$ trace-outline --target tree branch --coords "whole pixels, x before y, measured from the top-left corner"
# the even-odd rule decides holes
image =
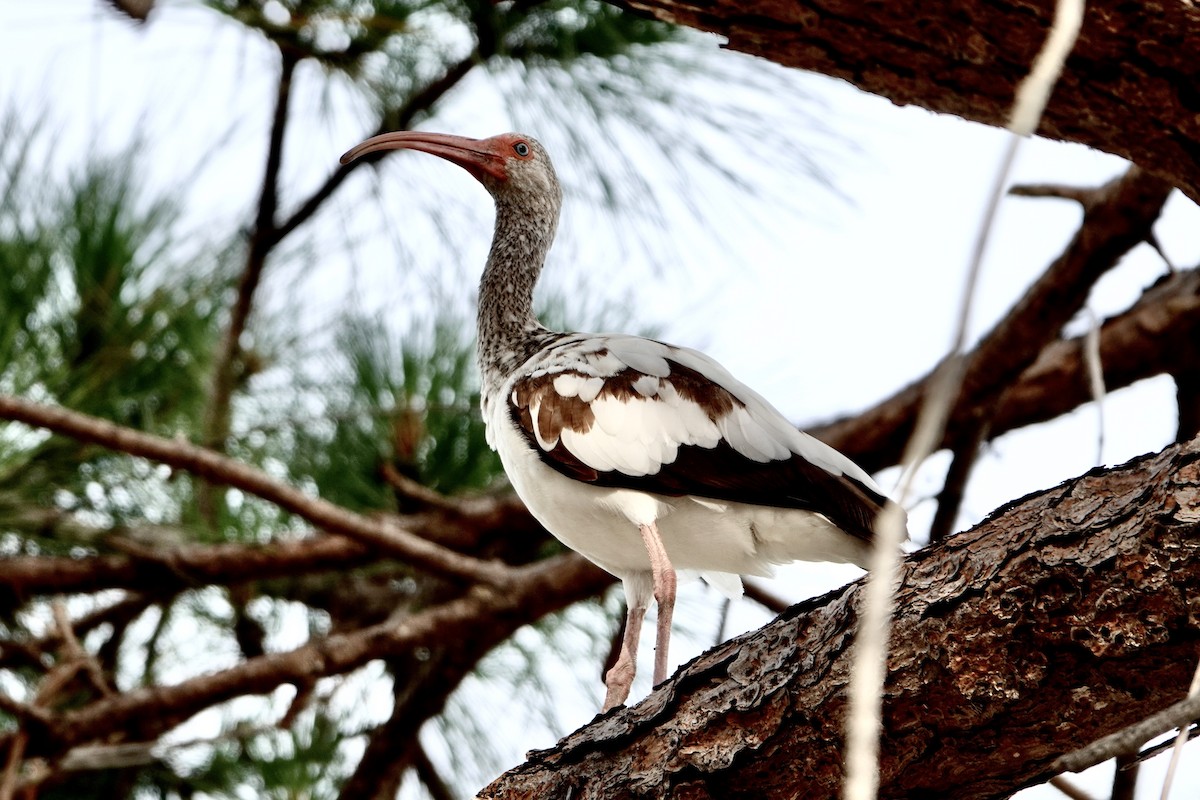
[[[9,395],[0,395],[0,418],[13,420],[117,451],[154,460],[184,470],[218,484],[232,486],[264,499],[330,532],[343,535],[436,574],[501,586],[506,585],[511,578],[511,571],[502,565],[466,556],[419,537],[386,519],[366,517],[316,497],[311,497],[251,466],[180,439],[167,439],[120,426],[104,420],[60,407],[47,406]]]
[[[431,83],[412,97],[393,113],[383,119],[373,135],[399,129],[407,129],[465,77],[479,62],[479,54],[473,53],[461,60],[448,66],[441,77]],[[380,156],[372,157],[368,156],[338,167],[276,230],[276,244],[311,217],[355,169],[365,164],[377,161]]]
[[[1093,742],[1055,760],[1050,767],[1060,771],[1080,772],[1115,757],[1135,755],[1140,747],[1151,739],[1174,729],[1186,726],[1200,718],[1200,694],[1183,699],[1163,710]]]
[[[763,0],[694,3],[681,0],[618,0],[617,5],[648,13],[663,20],[721,34],[732,48],[786,65],[834,76],[901,105],[911,104],[995,126],[1005,125],[1018,82],[1026,75],[1051,23],[1054,0],[968,0],[926,8],[916,15],[908,4]],[[1109,0],[1089,1],[1082,30],[1047,108],[1038,133],[1119,155],[1170,179],[1194,200],[1200,201],[1200,130],[1195,120],[1194,66],[1188,56],[1200,46],[1200,9],[1179,0],[1150,5]]]
[[[259,546],[239,544],[192,545],[166,550],[140,549],[136,554],[83,557],[26,556],[6,558],[0,576],[0,608],[13,608],[34,595],[91,592],[115,588],[144,591],[162,590],[170,586],[175,592],[201,585],[224,585],[317,572],[342,570],[379,559],[378,552],[353,540],[338,536],[319,536],[297,541],[281,541]]]
[[[266,161],[254,226],[247,249],[247,262],[242,272],[226,333],[218,350],[213,368],[213,382],[205,419],[205,445],[221,451],[228,432],[231,399],[236,381],[235,364],[241,352],[241,338],[245,331],[253,305],[253,300],[269,253],[278,241],[275,218],[278,206],[279,182],[285,133],[289,116],[288,109],[295,69],[301,56],[291,48],[280,44],[281,66]],[[206,492],[202,496],[205,505],[212,503]],[[204,515],[210,518],[213,510],[209,508]]]
[[[908,557],[901,574],[885,701],[881,798],[951,797],[973,799],[1009,797],[1014,787],[1047,780],[1056,773],[1055,756],[1168,705],[1186,691],[1200,638],[1193,591],[1200,579],[1200,439],[1110,470],[1096,470],[1053,489],[1015,501],[976,528]],[[841,736],[860,584],[799,605],[759,631],[737,638],[696,658],[638,705],[606,714],[483,789],[482,798],[635,796],[651,785],[659,798],[793,798],[800,786],[806,796],[835,797],[842,779]]]
[[[1045,346],[1057,338],[1062,328],[1085,303],[1096,281],[1119,263],[1123,254],[1148,238],[1173,187],[1133,165],[1123,175],[1092,191],[1084,203],[1084,218],[1064,253],[1032,284],[1004,318],[980,341],[970,356],[958,403],[969,410],[958,415],[962,422],[946,439],[953,451],[953,458],[930,531],[930,541],[939,541],[953,531],[966,484],[990,427],[997,398],[1035,359]]]
[[[447,647],[447,642],[470,641],[470,647],[489,649],[508,637],[517,628],[574,602],[593,595],[610,585],[613,578],[575,554],[566,554],[515,570],[516,580],[502,591],[478,584],[458,598],[396,621],[390,621],[351,633],[332,635],[287,652],[265,654],[224,670],[171,685],[135,689],[54,715],[30,732],[27,757],[56,755],[85,743],[98,741],[117,733],[134,740],[153,740],[199,711],[238,696],[266,693],[285,683],[304,684],[316,678],[346,673],[374,659],[400,657],[419,647]],[[0,745],[8,745],[13,735],[0,736]]]
[[[1146,378],[1197,368],[1200,364],[1200,270],[1189,270],[1166,275],[1146,291],[1128,311],[1104,321],[1100,330],[1100,355],[1104,370],[1104,383],[1110,392]],[[1046,348],[1035,363],[999,398],[993,435],[1058,417],[1092,400],[1083,354],[1085,346],[1084,337],[1058,341]]]
[[[1200,271],[1190,270],[1165,275],[1128,310],[1105,321],[1100,331],[1100,348],[1106,386],[1111,392],[1146,378],[1200,368]],[[996,401],[990,434],[993,439],[1008,431],[1053,419],[1092,401],[1083,355],[1084,341],[1081,337],[1051,343]],[[926,377],[860,415],[805,429],[855,459],[870,472],[893,464],[903,446],[905,432],[911,428],[914,403],[924,389]],[[947,439],[962,429],[968,411],[959,407],[949,420]]]

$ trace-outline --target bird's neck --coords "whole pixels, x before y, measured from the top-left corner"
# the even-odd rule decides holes
[[[495,233],[480,287],[478,315],[478,356],[486,394],[494,393],[507,376],[540,349],[548,332],[535,317],[533,311],[533,291],[552,243],[557,225],[558,207],[547,200],[545,208],[531,208],[528,202],[514,208],[498,199]]]

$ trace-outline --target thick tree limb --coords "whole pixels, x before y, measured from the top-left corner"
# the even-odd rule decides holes
[[[1200,439],[1110,470],[1097,470],[1045,492],[1013,502],[974,529],[909,557],[901,573],[885,701],[881,798],[1003,798],[1020,786],[1050,779],[1056,756],[1168,706],[1186,693],[1200,640]],[[836,796],[842,778],[841,743],[859,584],[796,606],[767,627],[715,648],[691,662],[638,706],[609,713],[497,780],[479,795],[490,800],[531,797],[778,798]]]
[[[661,19],[725,35],[729,47],[783,64],[837,77],[901,105],[912,104],[992,125],[1005,124],[1017,84],[1026,76],[1053,17],[1054,0],[968,0],[923,6],[917,15],[907,4],[854,2],[850,0],[717,0],[703,4],[669,0],[617,0],[617,4],[649,13]],[[1185,0],[1127,3],[1116,0],[1089,1],[1082,30],[1037,131],[1048,137],[1082,143],[1126,158],[1168,179],[1195,200],[1200,200],[1200,96],[1196,91],[1196,69],[1192,55],[1200,46],[1200,9]]]

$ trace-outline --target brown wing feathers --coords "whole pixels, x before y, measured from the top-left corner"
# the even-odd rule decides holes
[[[723,439],[713,448],[679,445],[676,459],[653,474],[635,477],[616,470],[598,470],[582,462],[563,445],[560,436],[566,428],[585,434],[596,422],[589,403],[574,396],[564,396],[554,390],[554,373],[518,381],[510,399],[512,418],[545,463],[566,476],[598,486],[628,488],[670,496],[692,495],[717,500],[809,510],[825,515],[842,530],[867,542],[872,538],[874,522],[886,498],[849,477],[834,475],[797,454],[783,460],[758,462],[741,455]],[[714,421],[742,402],[690,369],[671,363],[671,381],[679,395],[705,408]],[[632,369],[606,379],[600,396],[613,396],[631,402],[655,402],[635,392],[631,384],[643,375]],[[532,415],[537,410],[536,430],[545,444],[553,443],[549,450],[539,444]]]

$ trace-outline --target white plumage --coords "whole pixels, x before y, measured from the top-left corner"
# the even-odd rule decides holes
[[[741,593],[741,574],[769,575],[773,566],[799,559],[863,564],[883,496],[870,477],[842,454],[795,428],[764,399],[703,353],[625,334],[560,334],[546,330],[532,314],[532,293],[556,230],[562,194],[547,153],[535,140],[517,133],[482,140],[413,131],[375,136],[343,156],[343,162],[371,152],[397,148],[424,150],[452,161],[476,176],[497,202],[496,230],[480,287],[479,355],[483,381],[482,405],[490,445],[497,450],[513,486],[532,513],[555,537],[622,580],[629,608],[621,655],[606,676],[606,709],[625,702],[634,674],[638,633],[652,593],[659,608],[654,682],[665,679],[677,569],[697,573],[730,597]]]
[[[618,472],[631,477],[655,476],[675,462],[682,445],[713,449],[722,441],[751,461],[763,463],[797,455],[835,475],[847,474],[878,492],[872,478],[834,449],[794,428],[776,409],[702,353],[642,338],[619,334],[570,337],[533,358],[510,376],[502,393],[510,402],[485,406],[490,443],[498,451],[514,487],[538,520],[566,544],[619,577],[648,568],[636,525],[656,523],[675,568],[700,572],[713,586],[731,594],[741,594],[740,575],[770,576],[772,566],[798,560],[863,563],[866,543],[848,536],[822,515],[807,511],[592,485],[567,477],[546,464],[544,458],[559,444],[585,465],[601,472]],[[589,406],[596,423],[585,432],[566,428],[556,435],[534,424],[536,448],[519,428],[512,413],[515,384],[552,375],[549,387],[561,399],[575,397]],[[699,401],[681,396],[673,385],[668,360],[683,364],[745,403],[714,421]],[[620,376],[640,389],[635,397],[599,396],[595,382]],[[544,398],[530,404],[531,419],[538,420]],[[640,376],[628,381],[631,368]]]

